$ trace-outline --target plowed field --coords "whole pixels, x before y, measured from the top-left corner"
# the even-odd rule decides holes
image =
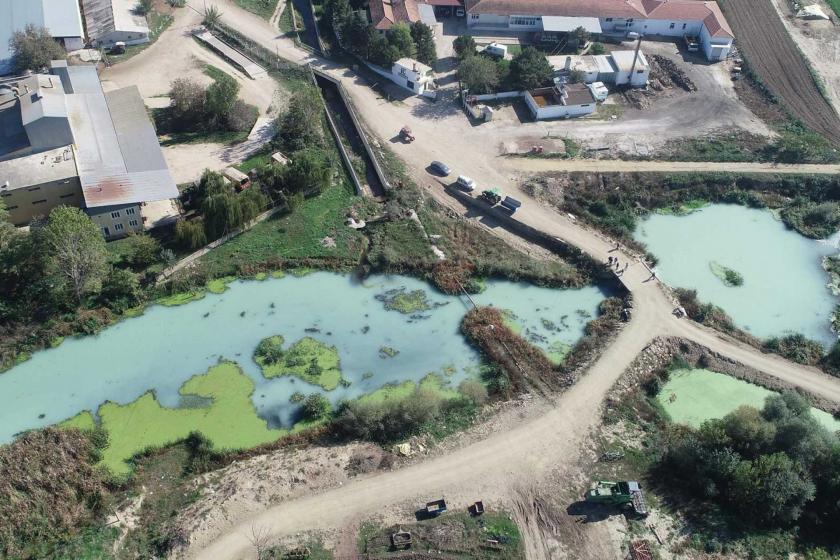
[[[769,0],[723,0],[721,6],[734,32],[737,45],[765,85],[801,120],[808,126],[836,143],[840,143],[840,118],[821,94],[809,71],[804,59]]]

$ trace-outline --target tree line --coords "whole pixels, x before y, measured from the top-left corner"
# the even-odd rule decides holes
[[[326,0],[324,4],[324,14],[323,18],[344,49],[374,64],[390,69],[394,62],[403,57],[412,58],[430,66],[438,59],[432,31],[427,25],[419,21],[410,24],[396,23],[383,34],[370,25],[360,3],[352,6],[350,0]]]

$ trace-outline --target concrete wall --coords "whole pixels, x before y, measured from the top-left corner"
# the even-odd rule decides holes
[[[147,33],[133,32],[125,32],[116,30],[118,31],[113,31],[97,39],[95,43],[98,46],[109,47],[113,46],[116,42],[123,42],[127,45],[131,45],[147,43],[150,41],[149,37]]]
[[[580,117],[594,112],[597,105],[594,101],[588,104],[582,105],[550,105],[542,107],[539,106],[529,92],[525,92],[524,99],[535,119],[540,120]]]
[[[468,27],[480,28],[484,27],[497,29],[500,28],[508,28],[508,16],[484,14],[478,14],[478,18],[474,18],[473,15],[468,14],[466,19]]]
[[[62,205],[81,207],[83,203],[81,185],[78,177],[71,177],[66,179],[35,185],[25,188],[20,188],[5,192],[1,196],[9,213],[10,222],[17,226],[24,226],[29,224],[33,218],[40,216],[47,216],[53,208]]]
[[[144,228],[139,204],[126,204],[128,205],[110,206],[91,208],[85,210],[95,224],[99,227],[106,239],[114,239],[128,235],[131,232],[141,232]]]
[[[33,151],[34,152],[51,149],[74,144],[74,139],[68,118],[60,117],[42,117],[24,126],[25,130]]]
[[[712,38],[704,25],[699,36],[702,49],[705,55],[708,60],[716,61],[725,60],[729,53],[732,43],[732,39],[716,38]]]

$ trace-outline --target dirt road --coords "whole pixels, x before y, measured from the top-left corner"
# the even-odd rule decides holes
[[[262,20],[225,2],[213,0],[224,11],[224,20],[288,59],[314,62],[341,79],[363,119],[379,138],[392,138],[400,128],[395,123],[409,122],[418,138],[410,147],[393,141],[392,146],[418,178],[426,177],[424,168],[432,158],[453,162],[484,185],[499,185],[526,201],[516,218],[576,246],[602,262],[610,255],[632,264],[622,279],[634,293],[634,318],[583,377],[568,392],[556,398],[554,408],[547,413],[444,456],[400,470],[353,480],[338,488],[296,499],[239,521],[222,531],[214,542],[201,550],[187,550],[188,557],[212,559],[253,558],[255,554],[248,538],[252,527],[265,528],[272,537],[341,526],[345,520],[370,515],[394,505],[418,504],[430,496],[443,494],[457,508],[479,497],[497,504],[508,504],[521,480],[533,481],[576,462],[584,442],[600,422],[600,404],[611,386],[637,355],[657,335],[675,335],[694,340],[722,354],[833,401],[840,402],[840,381],[808,368],[789,363],[737,343],[720,334],[672,315],[673,301],[645,267],[623,252],[610,252],[614,242],[595,231],[584,228],[568,217],[542,206],[519,191],[512,166],[487,150],[481,132],[465,136],[444,134],[435,126],[436,120],[382,99],[350,71],[310,57],[283,39]],[[460,213],[464,210],[431,179],[422,182],[434,197]]]
[[[581,159],[544,159],[517,157],[510,157],[503,160],[505,166],[512,171],[533,172],[563,171],[568,172],[660,172],[664,173],[687,172],[721,172],[744,173],[796,174],[840,174],[840,164],[779,164],[752,162],[681,162],[659,161],[636,161]]]
[[[729,0],[721,3],[721,7],[734,32],[738,47],[744,54],[759,77],[770,90],[782,100],[783,104],[807,125],[836,143],[840,143],[840,119],[832,106],[821,94],[809,71],[806,61],[783,24],[770,0]]]

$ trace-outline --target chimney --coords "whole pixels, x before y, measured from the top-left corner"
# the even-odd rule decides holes
[[[564,69],[567,71],[571,70],[571,63],[572,61],[571,56],[567,56],[565,60],[565,62]]]
[[[417,65],[415,61],[413,64],[413,70],[416,74],[417,70]]]

